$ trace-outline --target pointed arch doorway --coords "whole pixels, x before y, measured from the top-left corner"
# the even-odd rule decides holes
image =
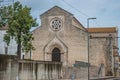
[[[52,51],[52,61],[60,62],[61,60],[61,54],[59,49],[55,47]]]

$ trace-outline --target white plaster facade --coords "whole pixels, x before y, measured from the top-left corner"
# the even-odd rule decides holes
[[[16,55],[17,50],[17,46],[16,42],[14,38],[10,40],[10,43],[8,47],[7,45],[4,41],[4,35],[6,34],[6,30],[4,30],[0,29],[0,54],[14,55]],[[5,49],[6,47],[6,51]]]

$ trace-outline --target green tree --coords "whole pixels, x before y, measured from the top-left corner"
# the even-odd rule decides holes
[[[5,25],[6,21],[7,23],[8,15],[10,18],[10,14],[8,14],[8,10],[6,10],[10,8],[9,6],[9,8],[5,6],[4,7],[0,7],[0,27],[6,26]]]
[[[30,31],[31,27],[35,26],[33,27],[37,26],[36,19],[32,19],[34,18],[30,15],[31,8],[27,7],[28,6],[24,6],[19,2],[18,1],[14,3],[14,4],[3,8],[3,11],[6,7],[7,9],[7,15],[2,14],[4,15],[2,16],[6,16],[8,17],[4,18],[3,19],[4,24],[8,26],[8,30],[6,32],[6,36],[5,34],[4,40],[7,44],[8,45],[9,45],[11,38],[15,38],[15,39],[17,43],[17,53],[19,60],[21,55],[21,50],[25,51],[23,52],[28,52],[32,49],[34,49],[34,48],[31,42],[33,40],[32,33]]]

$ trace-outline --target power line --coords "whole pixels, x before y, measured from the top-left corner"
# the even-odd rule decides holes
[[[62,1],[72,8],[79,12],[86,17],[90,17],[89,16],[81,11],[74,7],[70,4],[64,0],[62,0]]]
[[[96,25],[100,26],[100,24],[99,24],[95,21],[94,21]]]
[[[69,3],[64,0],[62,0],[63,2],[69,6],[83,15],[88,18],[89,16],[83,12],[73,6]],[[95,24],[99,26],[100,26],[95,20],[94,22]]]

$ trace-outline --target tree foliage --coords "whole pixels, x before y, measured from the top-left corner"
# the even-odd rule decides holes
[[[14,4],[3,8],[3,10],[7,8],[7,14],[9,15],[4,15],[4,12],[2,15],[3,17],[7,16],[6,18],[2,18],[5,23],[0,24],[2,25],[4,24],[8,26],[8,29],[6,33],[7,33],[4,38],[4,41],[9,45],[11,38],[15,38],[16,41],[18,45],[17,53],[20,59],[21,51],[21,49],[26,52],[30,51],[31,49],[35,49],[34,48],[31,42],[33,40],[32,33],[30,31],[31,27],[36,26],[37,26],[36,19],[32,19],[34,18],[30,15],[31,8],[30,8],[26,6],[22,6],[24,5],[20,4],[20,2],[15,2]]]
[[[2,27],[6,25],[8,18],[11,18],[13,10],[12,11],[12,6],[7,7],[9,6],[3,6],[5,7],[0,7],[0,27]]]

